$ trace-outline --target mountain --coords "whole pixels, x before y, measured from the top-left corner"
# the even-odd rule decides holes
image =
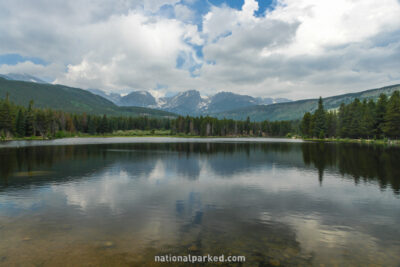
[[[214,113],[210,115],[220,118],[229,118],[233,119],[244,120],[248,117],[252,120],[256,121],[269,120],[273,121],[280,120],[294,120],[301,119],[305,112],[313,112],[317,107],[318,103],[318,99],[305,99],[307,100],[302,100],[284,103],[280,103],[269,105],[260,105],[237,109],[233,109],[228,111]],[[372,89],[356,93],[352,93],[329,97],[323,99],[325,108],[328,109],[337,109],[341,103],[347,104],[351,102],[356,98],[362,100],[367,99],[367,100],[371,99],[376,100],[382,92],[383,93],[389,95],[395,91],[400,89],[400,85],[393,85],[376,89]]]
[[[86,90],[96,95],[102,96],[104,98],[109,100],[115,104],[117,104],[117,106],[121,99],[121,95],[116,93],[107,93],[101,90],[97,89],[88,89]]]
[[[207,107],[206,110],[207,112],[211,113],[224,111],[232,109],[232,107],[239,108],[257,105],[262,103],[259,103],[261,99],[257,99],[250,96],[244,95],[240,95],[229,92],[219,92],[210,98],[210,102]]]
[[[157,103],[156,100],[149,92],[145,91],[134,91],[123,97],[121,97],[118,103],[121,106],[129,106],[148,107],[157,107]]]
[[[195,90],[190,90],[188,91],[182,92],[172,97],[162,98],[161,101],[161,108],[168,111],[183,115],[200,115],[202,110],[205,106],[205,100],[201,97],[199,92]]]
[[[199,91],[193,90],[182,92],[170,97],[166,97],[156,98],[147,91],[134,91],[127,95],[119,98],[112,95],[118,95],[116,94],[108,94],[103,91],[95,89],[89,89],[93,93],[102,96],[112,101],[119,106],[132,106],[154,108],[176,113],[182,115],[205,115],[240,108],[258,105],[267,105],[282,102],[288,102],[292,100],[281,98],[276,99],[270,98],[256,98],[246,95],[241,95],[228,92],[221,92],[211,96],[205,97],[201,96]]]
[[[0,77],[8,80],[23,81],[39,83],[46,83],[46,82],[36,77],[26,74],[9,73],[7,74],[0,74]]]
[[[33,100],[35,107],[46,108],[51,108],[57,110],[61,110],[73,113],[81,113],[85,112],[89,114],[105,114],[113,116],[119,116],[123,115],[128,116],[143,116],[141,115],[160,117],[175,117],[176,115],[169,112],[147,108],[137,107],[120,107],[108,100],[102,97],[82,89],[69,87],[63,85],[43,84],[39,83],[9,80],[0,77],[0,97],[3,98],[9,93],[10,100],[19,105],[27,106],[30,100]]]

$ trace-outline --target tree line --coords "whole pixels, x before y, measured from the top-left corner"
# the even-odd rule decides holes
[[[142,116],[135,117],[123,116],[114,116],[86,114],[74,114],[56,110],[35,108],[32,100],[27,107],[16,105],[10,101],[7,93],[6,99],[0,99],[0,138],[5,139],[16,137],[22,138],[23,137],[40,136],[44,138],[62,137],[66,134],[82,133],[94,135],[112,133],[119,130],[169,130],[171,134],[182,134],[200,136],[240,136],[244,135],[251,136],[285,136],[299,132],[299,122],[287,121],[275,121],[251,122],[249,118],[245,121],[238,121],[230,119],[218,119],[207,116],[203,117],[180,116],[176,118],[158,118]]]
[[[380,94],[378,101],[368,100],[362,100],[356,99],[352,102],[348,104],[341,104],[338,110],[325,111],[322,98],[319,98],[318,107],[312,115],[310,112],[305,113],[301,121],[300,126],[301,134],[306,138],[318,138],[322,139],[328,137],[355,138],[379,139],[388,138],[393,138],[398,139],[400,136],[400,95],[399,91],[395,91],[390,98],[384,94]]]

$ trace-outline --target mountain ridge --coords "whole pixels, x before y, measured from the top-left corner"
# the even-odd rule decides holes
[[[169,112],[147,108],[137,107],[120,107],[108,100],[98,95],[93,94],[87,90],[62,85],[44,84],[33,82],[20,81],[10,80],[0,77],[0,97],[4,98],[8,92],[11,101],[18,105],[22,105],[27,106],[32,99],[36,107],[43,108],[51,108],[55,110],[61,110],[66,112],[75,113],[102,114],[113,116],[144,116],[167,117],[176,117],[176,114]]]
[[[45,83],[18,81],[0,75],[0,94],[4,95],[11,88],[10,98],[18,104],[27,105],[30,99],[34,100],[36,105],[40,107],[58,109],[74,113],[82,112],[99,114],[137,116],[145,115],[152,116],[173,116],[180,115],[203,116],[207,115],[219,118],[246,120],[248,116],[253,121],[268,120],[272,121],[283,120],[299,120],[305,112],[313,112],[317,106],[318,98],[312,98],[274,104],[272,98],[257,98],[246,95],[241,95],[230,92],[219,92],[211,96],[201,96],[199,91],[195,90],[184,91],[172,96],[156,98],[149,91],[134,91],[124,96],[114,93],[107,93],[98,89],[83,89]],[[377,99],[382,92],[390,96],[395,90],[400,90],[400,84],[396,84],[378,88],[370,89],[358,92],[342,94],[323,98],[326,109],[336,109],[343,103],[348,104],[356,98],[362,99]],[[49,89],[55,89],[56,93]]]
[[[88,89],[93,93],[100,95],[112,101],[119,106],[135,106],[153,108],[176,113],[182,115],[207,115],[211,113],[219,112],[237,108],[259,105],[268,105],[277,102],[290,102],[291,100],[283,98],[255,97],[228,92],[222,91],[210,96],[202,96],[198,90],[189,90],[180,92],[173,96],[157,98],[147,91],[133,91],[127,95],[121,96],[117,101],[114,93],[108,94],[101,90],[95,89]]]
[[[270,120],[270,121],[285,120],[296,120],[301,119],[304,113],[316,110],[318,103],[318,98],[305,99],[284,103],[280,103],[263,106],[258,105],[256,106],[230,110],[212,114],[210,115],[218,118],[222,118],[244,120],[248,117],[255,121]],[[400,84],[397,84],[371,89],[353,93],[349,93],[333,96],[323,98],[325,109],[335,109],[339,107],[341,103],[347,104],[351,102],[356,98],[362,100],[366,99],[367,100],[371,99],[376,100],[379,96],[382,93],[390,95],[395,91],[400,89]]]

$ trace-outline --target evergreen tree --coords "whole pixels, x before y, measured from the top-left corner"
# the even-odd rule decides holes
[[[250,131],[250,118],[248,115],[246,121],[245,126],[245,130],[247,135],[249,135]]]
[[[13,123],[13,116],[9,99],[8,93],[7,92],[5,101],[2,103],[0,103],[0,131],[7,136],[8,135],[12,134],[13,130],[14,130]]]
[[[97,130],[101,133],[105,133],[108,132],[108,123],[107,116],[104,114],[102,119],[100,123],[99,130]]]
[[[324,138],[325,137],[326,129],[326,114],[324,109],[323,102],[322,98],[320,96],[318,103],[318,107],[314,114],[315,119],[314,124],[314,136],[316,136],[320,138]]]
[[[374,128],[376,123],[375,118],[376,118],[375,111],[375,103],[371,100],[367,103],[365,99],[363,102],[363,112],[361,124],[361,130],[363,137],[369,138],[373,136],[374,136],[375,133]]]
[[[38,110],[36,113],[35,120],[35,129],[39,132],[42,137],[44,137],[46,136],[49,129],[49,122],[46,112],[42,110]]]
[[[349,108],[343,102],[340,106],[339,111],[339,117],[338,121],[339,125],[339,129],[338,134],[342,137],[348,137],[349,127],[351,119],[351,115],[349,112]]]
[[[11,110],[11,106],[9,100],[9,96],[7,92],[5,101],[2,103],[0,103],[0,131],[7,136],[11,134],[13,131],[13,119]]]
[[[326,112],[326,126],[327,130],[326,135],[330,137],[334,137],[338,134],[336,134],[337,128],[337,117],[336,113],[332,112],[328,112],[327,114]]]
[[[24,137],[25,135],[25,117],[23,112],[22,109],[19,109],[17,114],[16,121],[16,126],[15,124],[16,133],[19,135],[17,136]]]
[[[357,98],[349,105],[350,111],[349,109],[349,114],[351,117],[350,124],[348,128],[348,133],[349,137],[353,138],[357,138],[361,137],[363,133],[361,128],[363,111],[361,102]]]
[[[312,116],[310,112],[306,112],[303,117],[302,121],[301,122],[301,132],[304,137],[312,137],[312,130],[311,126]]]
[[[32,99],[29,103],[28,109],[27,112],[25,119],[25,135],[27,136],[31,136],[35,134],[34,131],[34,121],[33,106],[33,102]]]
[[[87,119],[88,131],[88,133],[93,135],[94,134],[96,133],[96,127],[94,119],[93,120],[92,116],[89,115]]]
[[[395,138],[399,138],[400,136],[400,95],[399,91],[395,91],[391,97],[388,102],[386,113],[384,118],[385,122],[383,128],[384,133],[388,136]]]
[[[375,134],[378,138],[381,138],[383,135],[383,129],[385,121],[386,110],[388,102],[388,99],[386,95],[382,93],[380,95],[376,105],[375,120],[374,130]]]

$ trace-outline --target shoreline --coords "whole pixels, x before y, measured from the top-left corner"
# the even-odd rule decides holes
[[[36,141],[45,140],[52,140],[70,138],[118,138],[141,137],[160,137],[183,138],[246,138],[274,138],[297,139],[302,139],[300,138],[289,138],[285,136],[281,137],[273,136],[275,137],[265,136],[243,135],[236,135],[216,136],[212,135],[206,136],[198,135],[173,133],[169,130],[127,130],[123,131],[116,131],[112,133],[98,134],[81,133],[79,132],[74,134],[66,132],[59,132],[52,136],[43,137],[43,136],[18,137],[6,138],[0,139],[0,143],[7,141],[27,141],[32,140]]]
[[[340,138],[336,139],[332,138],[320,139],[305,138],[302,140],[312,142],[334,143],[349,143],[378,145],[379,145],[400,146],[400,140],[396,140],[376,139],[354,139]]]
[[[277,139],[300,140],[307,142],[334,143],[349,143],[358,144],[379,145],[396,146],[400,146],[400,140],[375,139],[361,139],[333,138],[320,139],[316,138],[283,137],[254,136],[249,135],[223,136],[202,136],[198,135],[176,134],[153,134],[148,131],[142,131],[141,133],[133,134],[108,134],[100,135],[82,134],[68,135],[57,137],[58,136],[44,138],[40,136],[36,136],[19,138],[10,138],[0,139],[0,144],[4,142],[17,141],[47,141],[72,138],[142,138],[158,138],[162,137],[171,138],[199,139],[205,139],[210,138],[215,139],[219,139],[252,138],[259,139],[266,138]]]

